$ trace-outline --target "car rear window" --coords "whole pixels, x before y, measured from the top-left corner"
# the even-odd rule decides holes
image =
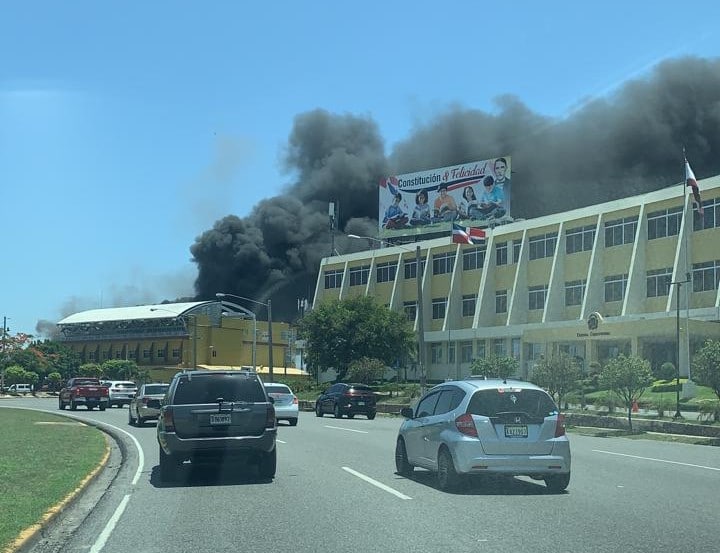
[[[265,389],[268,394],[272,393],[287,394],[292,394],[291,390],[286,386],[282,385],[271,384],[269,385],[265,385]]]
[[[179,380],[174,395],[173,404],[193,404],[216,403],[219,397],[226,402],[236,402],[241,401],[253,403],[268,401],[258,380],[245,375],[214,374],[212,375],[194,375],[190,377],[183,377]]]
[[[167,392],[169,385],[149,385],[144,388],[144,393],[150,395],[154,395],[163,394]]]
[[[131,382],[117,382],[119,383],[115,383],[114,387],[117,388],[135,388],[137,387],[135,383]]]
[[[78,386],[91,385],[99,385],[98,381],[93,379],[77,379],[73,381],[74,385]]]
[[[523,412],[532,417],[545,417],[559,413],[558,409],[551,397],[543,391],[539,390],[517,388],[519,389],[496,389],[480,390],[474,393],[469,403],[467,412],[473,414],[489,417],[495,417],[502,413],[513,412]]]

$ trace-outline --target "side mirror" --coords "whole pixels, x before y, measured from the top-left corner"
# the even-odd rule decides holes
[[[412,419],[414,415],[413,410],[413,409],[409,407],[405,407],[401,409],[400,414],[403,417],[408,419]]]

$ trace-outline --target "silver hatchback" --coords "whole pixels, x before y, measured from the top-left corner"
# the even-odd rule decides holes
[[[550,491],[560,492],[566,489],[570,481],[571,458],[569,442],[565,432],[564,419],[549,394],[534,384],[522,381],[472,379],[447,382],[434,387],[421,397],[415,408],[405,408],[400,412],[406,419],[401,425],[397,439],[395,456],[397,472],[405,476],[410,475],[416,466],[436,472],[439,488],[449,491],[458,488],[464,476],[474,474],[499,474],[511,476],[527,476],[544,481]]]

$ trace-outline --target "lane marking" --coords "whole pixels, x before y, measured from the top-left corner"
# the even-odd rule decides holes
[[[381,489],[396,496],[397,497],[404,500],[408,500],[412,499],[412,498],[388,486],[352,469],[348,467],[343,466],[342,469],[351,474]]]
[[[720,468],[694,464],[654,458],[640,456],[620,453],[613,452],[602,450],[595,450],[594,448],[593,452],[603,453],[611,455],[633,458],[638,459],[658,462],[691,467],[705,469],[707,470],[720,471]]]
[[[112,516],[109,520],[90,550],[90,553],[98,553],[102,550],[124,511],[130,498],[129,494],[125,495]]]
[[[333,426],[327,425],[324,426],[327,428],[341,430],[352,432],[368,434],[370,432],[359,430],[346,428]]]
[[[285,444],[288,442],[284,442],[286,441],[276,439],[276,442],[283,444]]]

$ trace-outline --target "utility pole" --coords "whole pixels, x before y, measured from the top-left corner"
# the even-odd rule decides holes
[[[417,293],[418,335],[418,360],[420,371],[420,378],[421,392],[424,393],[426,388],[426,375],[425,370],[424,321],[423,299],[422,286],[421,254],[421,249],[419,243],[416,247],[416,271]]]
[[[271,299],[268,299],[267,303],[268,323],[268,328],[269,352],[268,350],[269,358],[269,378],[270,382],[274,382],[273,367],[273,345],[272,322],[272,308]]]
[[[3,317],[2,338],[2,359],[1,357],[2,365],[2,369],[0,372],[0,391],[4,392],[5,384],[5,373],[6,351],[6,344],[7,322],[7,317],[5,316]]]

